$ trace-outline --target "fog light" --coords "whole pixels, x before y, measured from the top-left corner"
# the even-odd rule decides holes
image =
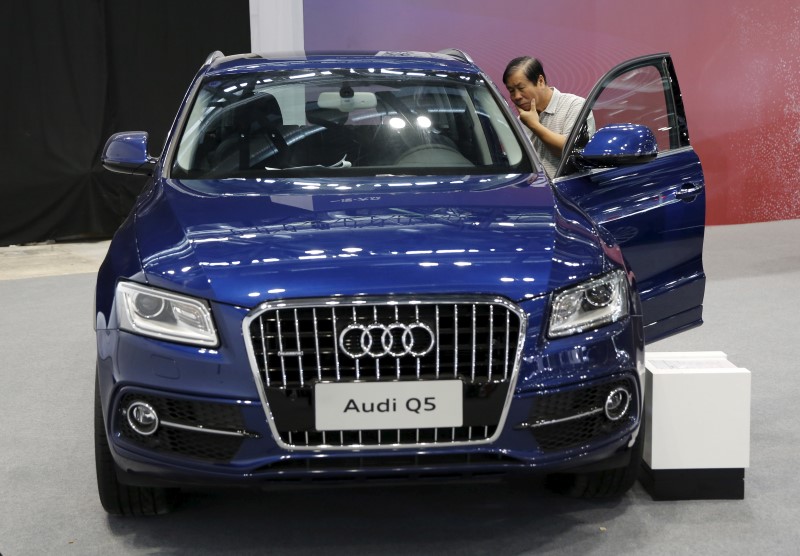
[[[608,419],[612,421],[616,421],[622,418],[627,412],[630,404],[631,396],[630,392],[625,387],[618,387],[610,392],[607,397],[604,408],[605,414]]]
[[[127,420],[133,430],[142,435],[147,436],[152,435],[158,429],[159,423],[159,419],[156,412],[153,407],[146,403],[141,401],[135,401],[129,405],[126,411]]]

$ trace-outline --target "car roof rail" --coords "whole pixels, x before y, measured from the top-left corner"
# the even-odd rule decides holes
[[[223,57],[224,57],[224,55],[221,51],[217,50],[209,54],[206,59],[203,65],[207,66],[211,64],[217,59]]]
[[[463,50],[456,48],[448,48],[437,51],[438,54],[448,55],[467,63],[474,64],[472,57]]]

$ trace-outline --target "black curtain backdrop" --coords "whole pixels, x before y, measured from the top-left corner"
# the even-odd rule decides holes
[[[129,211],[146,178],[109,173],[102,168],[99,158],[107,137],[118,131],[149,131],[151,155],[158,155],[188,85],[208,54],[216,49],[228,54],[250,51],[249,0],[8,0],[0,11],[0,43],[3,53],[0,70],[0,246],[56,240],[96,239],[110,237]]]

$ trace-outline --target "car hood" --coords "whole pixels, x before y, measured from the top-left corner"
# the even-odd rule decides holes
[[[377,183],[341,184],[332,180],[294,181],[231,180],[203,181],[160,180],[136,209],[137,242],[145,278],[153,285],[220,302],[247,307],[276,299],[364,295],[493,294],[520,301],[603,271],[603,249],[586,218],[561,204],[542,175],[514,175],[502,177],[395,178]]]

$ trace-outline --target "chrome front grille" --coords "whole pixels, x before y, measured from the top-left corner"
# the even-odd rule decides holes
[[[514,305],[498,297],[447,300],[419,298],[366,298],[332,299],[266,304],[250,316],[245,325],[253,364],[273,428],[285,445],[295,447],[320,447],[385,446],[469,443],[486,441],[498,432],[508,392],[516,371],[524,328],[523,313]],[[343,431],[317,432],[313,425],[313,385],[318,382],[435,380],[459,378],[464,384],[464,426],[450,429]],[[472,410],[482,398],[483,409]]]

